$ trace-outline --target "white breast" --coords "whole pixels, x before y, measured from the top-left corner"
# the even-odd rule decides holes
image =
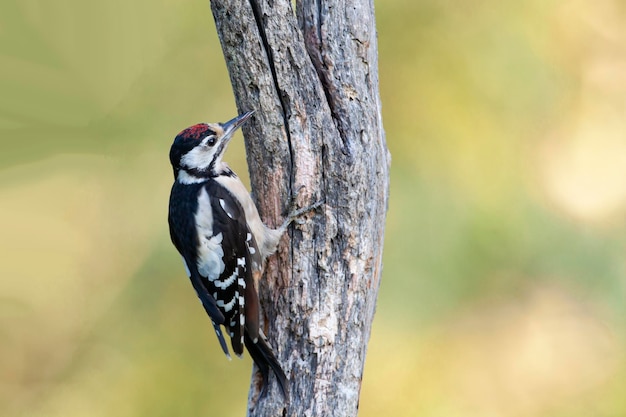
[[[221,244],[223,237],[221,233],[213,236],[213,215],[209,196],[203,187],[199,194],[198,203],[198,208],[195,217],[199,244],[197,265],[199,273],[212,281],[216,280],[224,270],[225,266],[223,260],[224,253]]]

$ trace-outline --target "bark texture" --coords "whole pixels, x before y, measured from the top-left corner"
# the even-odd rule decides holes
[[[271,225],[279,224],[288,207],[290,196],[297,194],[299,207],[323,200],[321,208],[305,216],[304,223],[294,225],[281,243],[277,256],[270,259],[259,287],[266,334],[290,380],[291,402],[285,405],[272,376],[270,392],[258,400],[259,381],[253,380],[249,398],[248,416],[356,416],[365,357],[381,274],[384,226],[389,188],[389,157],[382,124],[378,83],[377,47],[373,0],[307,0],[298,2],[295,14],[291,2],[286,0],[211,0],[211,6],[240,112],[255,110],[254,118],[243,127],[252,189],[264,221]]]

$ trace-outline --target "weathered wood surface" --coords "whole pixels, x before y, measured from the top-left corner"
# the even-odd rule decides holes
[[[266,333],[290,381],[291,403],[285,405],[272,376],[270,393],[257,402],[259,382],[252,380],[248,416],[356,416],[365,357],[381,274],[384,227],[389,187],[389,157],[382,124],[378,81],[377,48],[373,0],[338,1],[308,0],[299,2],[295,13],[289,0],[212,0],[211,5],[239,111],[257,111],[244,130],[252,189],[264,220],[271,225],[279,224],[287,209],[290,196],[298,191],[298,203],[302,207],[323,199],[324,206],[305,217],[303,224],[296,224],[282,242],[277,256],[270,259],[260,286]]]

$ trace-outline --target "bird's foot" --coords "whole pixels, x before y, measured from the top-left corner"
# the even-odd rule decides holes
[[[294,221],[300,224],[304,224],[304,219],[301,218],[301,216],[320,207],[323,203],[323,200],[318,201],[306,207],[302,208],[298,208],[297,201],[300,191],[304,188],[303,184],[302,186],[298,188],[297,192],[291,196],[289,207],[289,211],[287,215],[286,223],[288,224]]]

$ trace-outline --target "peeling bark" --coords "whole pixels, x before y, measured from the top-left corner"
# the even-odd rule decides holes
[[[268,395],[258,400],[259,383],[253,379],[249,400],[248,416],[356,416],[365,357],[381,274],[384,225],[387,205],[389,181],[389,157],[382,124],[378,87],[377,48],[373,0],[338,1],[306,0],[298,2],[295,15],[290,1],[282,0],[212,0],[211,5],[239,111],[256,110],[254,117],[244,128],[251,184],[260,212],[268,225],[279,224],[292,195],[297,194],[300,207],[324,200],[322,208],[307,215],[304,223],[294,225],[281,243],[277,256],[270,259],[259,288],[267,336],[290,380],[291,402],[285,405],[274,382]]]

